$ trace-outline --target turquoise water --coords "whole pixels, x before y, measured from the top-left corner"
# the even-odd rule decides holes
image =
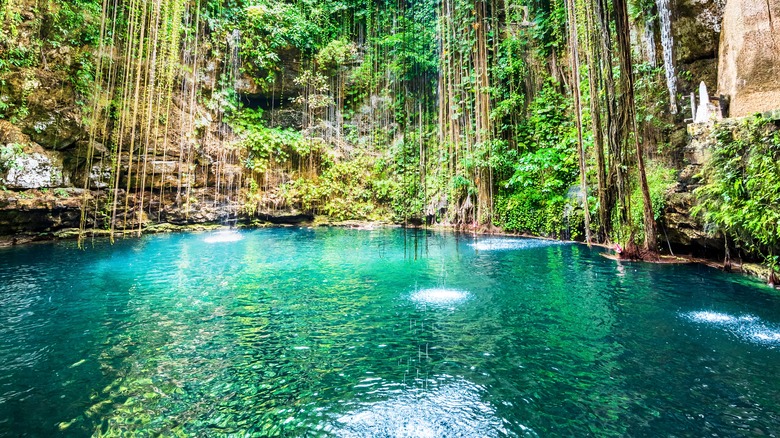
[[[129,431],[144,436],[415,436],[438,437],[557,436],[774,436],[780,427],[780,295],[749,279],[699,266],[620,265],[583,246],[524,239],[459,237],[455,235],[405,230],[265,229],[249,231],[148,236],[111,245],[101,242],[81,252],[70,242],[0,250],[0,436],[115,436]]]

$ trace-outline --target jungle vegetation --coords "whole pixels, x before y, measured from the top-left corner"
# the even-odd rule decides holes
[[[680,121],[676,95],[662,61],[647,58],[631,39],[631,27],[652,29],[661,36],[660,5],[644,0],[76,0],[36,0],[39,35],[20,47],[15,29],[22,20],[20,4],[34,0],[1,0],[0,70],[43,65],[46,48],[68,45],[79,50],[68,70],[89,134],[89,145],[83,152],[86,168],[99,165],[106,169],[105,198],[84,194],[83,225],[102,215],[112,227],[143,228],[142,214],[155,215],[154,191],[169,191],[187,206],[193,181],[201,179],[217,188],[216,203],[239,202],[244,212],[292,208],[342,219],[388,219],[397,222],[444,223],[473,228],[495,227],[528,234],[624,244],[627,255],[654,259],[661,246],[657,234],[663,218],[664,193],[674,181],[674,172],[660,152],[668,146],[670,128]],[[720,135],[720,150],[701,190],[701,217],[730,240],[777,262],[777,191],[776,154],[771,142],[751,142]],[[153,167],[153,156],[177,160],[176,184],[154,184],[173,176]],[[0,104],[3,119],[24,118],[24,108]],[[734,182],[736,171],[749,176]],[[94,154],[102,146],[110,153]],[[213,166],[213,182],[206,166]]]

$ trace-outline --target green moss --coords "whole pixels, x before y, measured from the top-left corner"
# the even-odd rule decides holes
[[[677,171],[659,162],[650,162],[646,168],[646,174],[653,212],[654,219],[659,226],[663,226],[664,214],[667,202],[667,195],[669,191],[677,182]],[[632,223],[631,227],[634,231],[638,243],[644,241],[644,228],[643,224],[644,208],[644,203],[642,193],[638,183],[634,183],[629,205]],[[621,230],[624,235],[630,235],[630,230]]]

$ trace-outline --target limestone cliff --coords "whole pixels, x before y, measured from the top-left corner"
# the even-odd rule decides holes
[[[703,81],[711,87],[716,83],[717,75],[719,41],[722,29],[722,20],[725,0],[678,0],[672,3],[673,15],[673,22],[672,31],[674,39],[675,61],[679,66],[682,81],[685,85],[681,91],[685,94],[695,92],[699,82]]]
[[[780,108],[780,0],[728,0],[724,11],[722,31],[719,50],[719,70],[718,93],[730,98],[729,117],[739,117]]]

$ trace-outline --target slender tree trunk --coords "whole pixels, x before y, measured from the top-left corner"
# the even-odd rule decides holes
[[[621,71],[621,82],[623,86],[621,91],[623,106],[622,110],[624,127],[628,129],[624,134],[624,139],[628,139],[629,135],[633,132],[633,138],[636,151],[637,167],[639,174],[639,181],[643,199],[643,220],[645,236],[644,247],[647,258],[657,258],[657,242],[656,227],[645,169],[643,148],[639,138],[636,121],[635,112],[634,84],[632,67],[628,16],[626,0],[614,0],[617,39]]]
[[[581,97],[579,82],[580,77],[578,51],[579,42],[576,17],[575,0],[567,0],[567,4],[569,27],[569,51],[571,66],[571,86],[574,99],[574,108],[576,116],[576,125],[578,137],[578,152],[580,175],[581,198],[584,215],[584,219],[585,235],[587,244],[591,246],[590,217],[587,193],[586,159],[583,141],[583,135]]]
[[[594,45],[594,62],[597,70],[600,69],[603,73],[600,77],[603,81],[602,88],[604,92],[606,141],[608,148],[608,161],[605,165],[606,169],[606,181],[604,193],[604,204],[603,209],[605,238],[609,241],[613,232],[613,226],[612,217],[618,200],[621,206],[625,205],[625,172],[623,152],[618,121],[617,96],[613,71],[614,71],[609,11],[603,0],[591,0],[596,20],[594,32],[597,41]],[[619,222],[625,223],[625,209],[621,208],[619,215]]]
[[[594,147],[596,157],[599,207],[598,239],[603,242],[608,240],[609,234],[610,211],[608,211],[609,202],[608,200],[606,166],[604,151],[604,139],[602,126],[599,84],[601,80],[599,49],[600,47],[596,40],[593,8],[590,2],[586,2],[586,31],[587,39],[586,61],[588,68],[589,87],[590,97],[590,110]]]
[[[476,78],[475,97],[475,109],[474,113],[475,123],[475,142],[477,147],[484,149],[488,148],[491,138],[489,96],[489,79],[486,42],[487,37],[486,26],[487,6],[485,1],[479,0],[475,2],[476,18],[475,27],[476,31],[475,54],[473,61]],[[475,168],[477,188],[476,218],[478,223],[484,223],[489,222],[490,216],[489,188],[492,183],[487,166],[480,164]],[[484,160],[489,158],[488,152],[484,152]]]

